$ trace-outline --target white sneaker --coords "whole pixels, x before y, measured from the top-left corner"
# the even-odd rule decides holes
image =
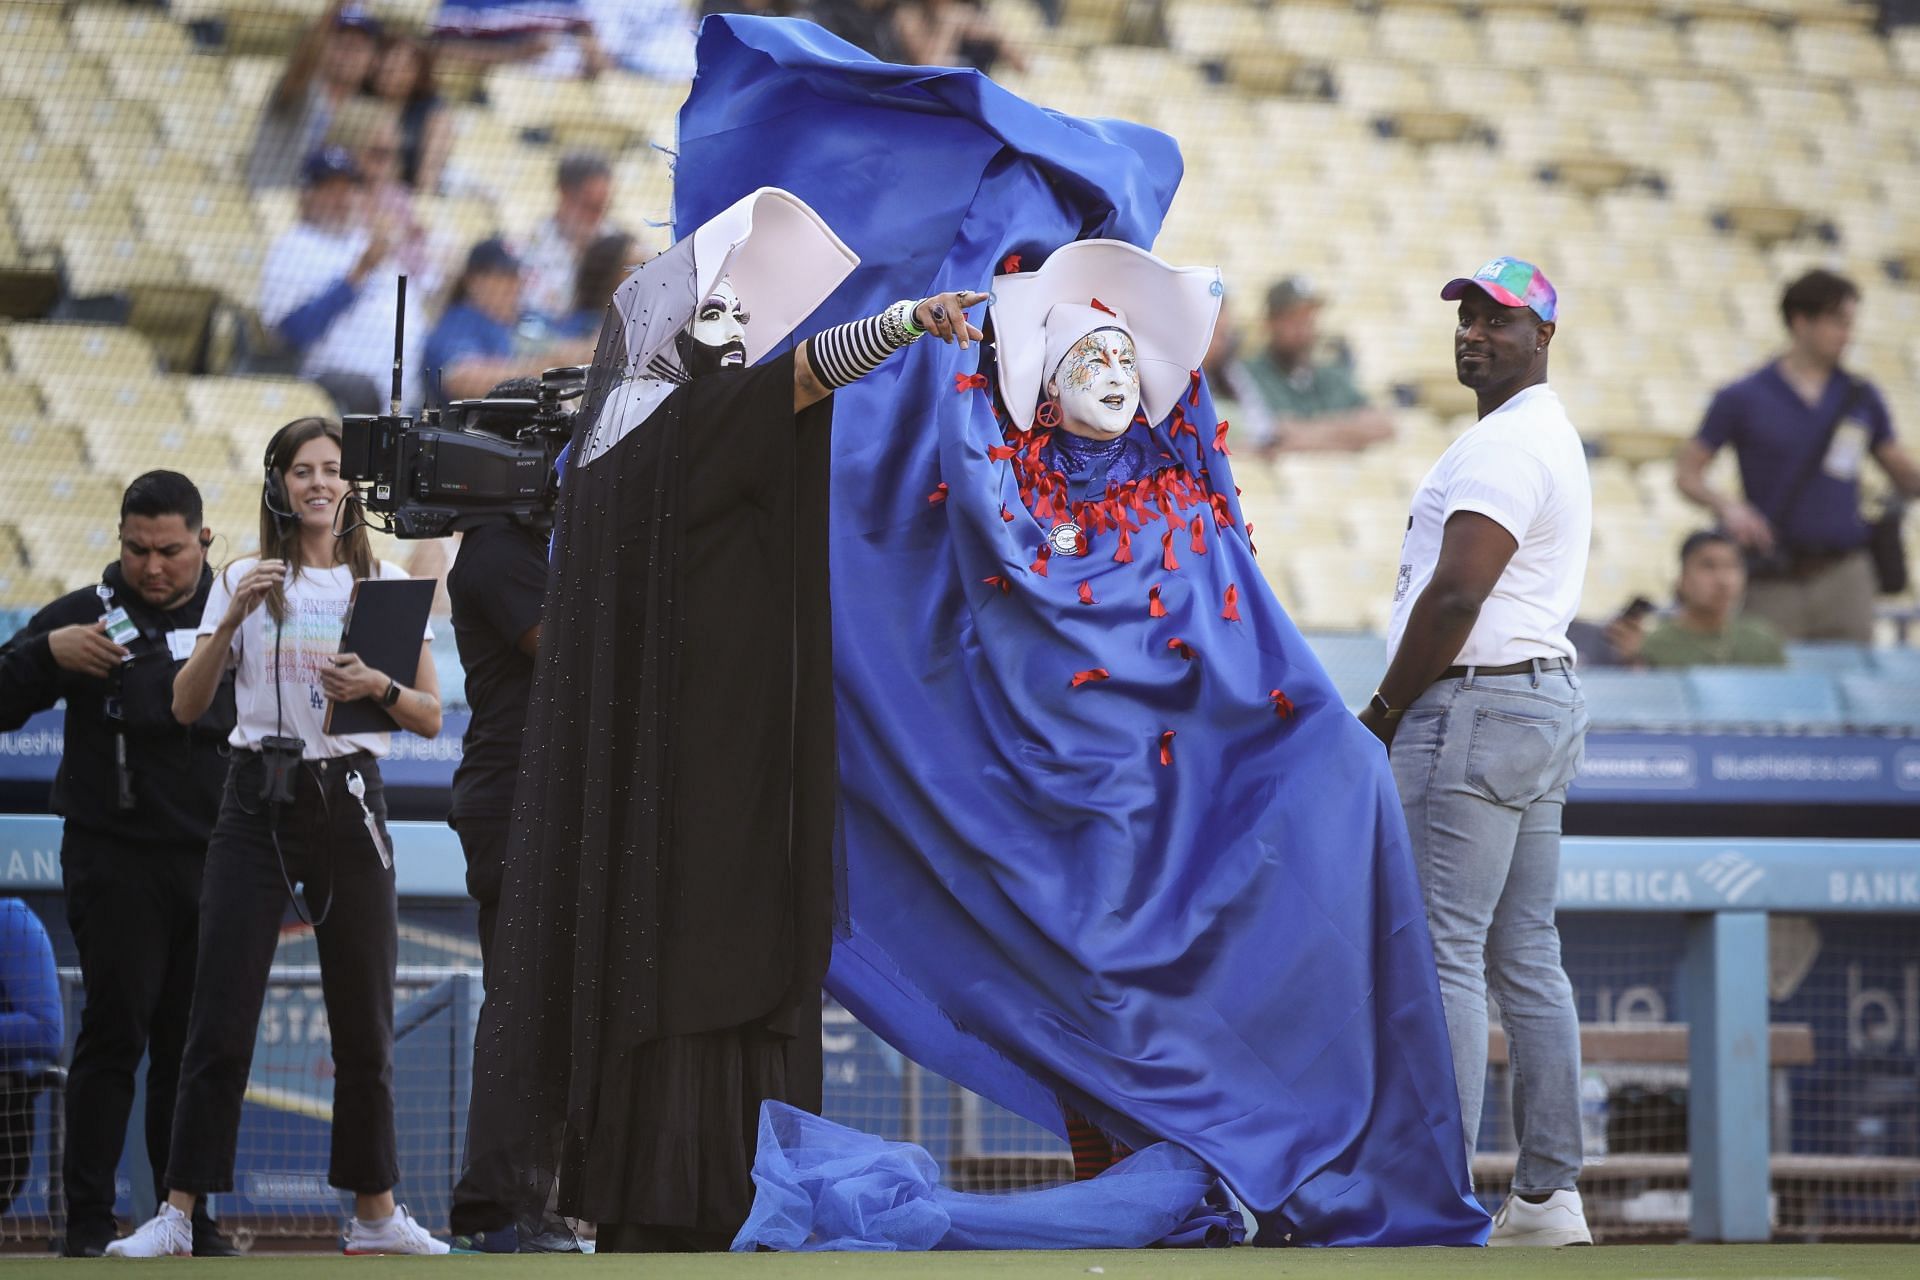
[[[404,1205],[397,1205],[393,1214],[383,1222],[369,1224],[356,1217],[351,1219],[343,1241],[343,1253],[347,1255],[411,1254],[422,1255],[450,1253],[450,1245],[434,1238],[412,1218]]]
[[[1510,1194],[1494,1217],[1488,1247],[1515,1246],[1554,1247],[1592,1244],[1591,1234],[1585,1219],[1581,1197],[1576,1190],[1555,1190],[1546,1201],[1536,1204],[1524,1200],[1517,1194]]]
[[[112,1257],[149,1258],[175,1256],[192,1257],[192,1226],[189,1217],[171,1204],[162,1202],[158,1213],[130,1235],[107,1244],[105,1254]]]

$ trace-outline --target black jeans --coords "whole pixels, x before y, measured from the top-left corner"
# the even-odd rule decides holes
[[[483,992],[490,989],[491,965],[511,820],[504,816],[468,816],[449,820],[461,843],[467,866],[466,885],[468,893],[478,904],[478,933],[482,956]]]
[[[167,1170],[175,1100],[193,990],[204,848],[199,846],[138,846],[68,827],[61,846],[67,917],[78,952],[85,995],[66,1091],[67,1134],[64,1167],[68,1237],[75,1240],[110,1240],[115,1233],[115,1181],[135,1090],[135,1073],[144,1053],[148,1058],[145,1131],[148,1159],[157,1179]]]
[[[397,904],[394,875],[368,831],[361,803],[348,792],[349,778],[357,773],[387,849],[384,796],[376,761],[365,754],[302,763],[293,802],[272,816],[260,798],[263,767],[257,753],[236,752],[205,866],[195,995],[182,1068],[167,1186],[199,1194],[231,1190],[239,1124],[261,1010],[288,897],[274,838],[285,861],[286,878],[305,885],[303,897],[315,927],[324,1002],[331,1030],[335,1079],[329,1182],[344,1190],[371,1195],[391,1189],[398,1179],[392,1068],[394,988],[397,947]]]

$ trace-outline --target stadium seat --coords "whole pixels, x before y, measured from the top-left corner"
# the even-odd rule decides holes
[[[1920,678],[1898,679],[1863,672],[1840,674],[1839,681],[1845,706],[1846,721],[1851,727],[1893,730],[1909,734],[1920,731]]]
[[[1617,729],[1674,729],[1691,727],[1697,719],[1692,703],[1691,688],[1685,676],[1679,673],[1633,671],[1602,668],[1582,668],[1578,676],[1593,726]]]
[[[132,207],[124,194],[83,185],[70,179],[39,174],[17,176],[5,189],[23,245],[46,250],[57,245],[62,236],[80,230],[98,235],[139,238]]]
[[[141,335],[123,327],[79,324],[13,324],[0,329],[0,347],[4,348],[15,370],[41,384],[86,374],[136,378],[150,377],[157,372],[152,350]]]
[[[1843,714],[1831,676],[1768,669],[1702,668],[1687,672],[1687,681],[1700,726],[1710,728],[1762,727],[1795,729],[1828,728],[1840,725]]]
[[[336,417],[336,410],[330,398],[317,385],[299,379],[228,376],[186,378],[185,392],[194,423],[202,427],[235,432],[236,442],[251,436],[263,447],[269,434],[291,420],[306,416]]]
[[[58,478],[85,474],[89,465],[87,449],[80,431],[74,426],[41,418],[7,415],[0,418],[0,440],[7,449],[9,486],[47,484]]]
[[[41,381],[41,389],[51,412],[64,419],[82,424],[87,429],[106,428],[135,431],[188,421],[185,399],[177,385],[159,378],[140,379],[114,375],[100,368],[75,368],[62,375]]]
[[[1366,705],[1386,669],[1387,654],[1384,638],[1372,633],[1315,632],[1306,636],[1308,643],[1332,679],[1344,704],[1355,709]]]
[[[1920,647],[1900,645],[1876,649],[1873,653],[1873,667],[1876,674],[1900,680],[1920,681]]]
[[[1870,649],[1857,645],[1835,642],[1799,642],[1785,645],[1789,670],[1834,675],[1867,672],[1872,666]]]
[[[54,577],[20,566],[0,562],[0,607],[25,611],[35,610],[65,592],[66,586]]]

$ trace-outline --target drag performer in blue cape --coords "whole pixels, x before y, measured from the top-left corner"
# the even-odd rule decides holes
[[[1217,303],[1217,275],[1169,269],[1147,255],[1181,176],[1173,140],[1134,124],[1075,120],[1029,105],[974,72],[886,66],[803,22],[713,17],[701,28],[698,77],[681,115],[674,219],[694,227],[762,185],[789,189],[819,212],[861,262],[800,333],[870,314],[893,299],[996,283],[988,350],[921,345],[836,396],[830,537],[838,759],[836,934],[827,988],[864,1023],[917,1062],[1064,1136],[1070,1112],[1138,1154],[1088,1182],[1026,1195],[969,1199],[935,1188],[924,1157],[772,1104],[762,1113],[755,1210],[735,1248],[1145,1244],[1203,1219],[1215,1174],[1256,1214],[1260,1244],[1481,1244],[1488,1221],[1470,1192],[1441,1008],[1418,886],[1384,754],[1353,718],[1265,584],[1235,494],[1226,442],[1197,367]],[[1098,325],[1127,333],[1136,347],[1142,411],[1116,444],[1059,433],[1055,358]]]

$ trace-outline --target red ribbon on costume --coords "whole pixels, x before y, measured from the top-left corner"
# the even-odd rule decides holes
[[[1161,766],[1170,766],[1172,762],[1171,745],[1177,731],[1167,730],[1160,735],[1159,744],[1159,758]]]
[[[1131,548],[1131,531],[1123,522],[1119,527],[1119,537],[1115,552],[1113,556],[1113,561],[1119,563],[1130,563],[1133,559]]]
[[[1072,678],[1070,688],[1078,688],[1084,684],[1092,682],[1103,681],[1109,678],[1109,671],[1104,668],[1093,668],[1076,673]]]
[[[981,580],[985,584],[997,587],[1002,594],[1009,594],[1011,590],[1011,583],[1004,575],[993,575]]]
[[[948,486],[946,482],[939,482],[932,493],[928,495],[927,502],[931,505],[938,505],[946,500],[948,493]]]
[[[1051,551],[1049,544],[1043,543],[1039,549],[1036,558],[1030,566],[1030,571],[1042,577],[1048,576],[1048,562]]]
[[[1002,520],[1009,523],[1014,520],[1014,516],[1007,507],[1003,505],[1000,512]]]
[[[1270,692],[1270,699],[1277,714],[1283,719],[1292,718],[1295,713],[1295,706],[1282,690],[1275,689]]]
[[[1095,309],[1118,319],[1118,313],[1114,310],[1103,303],[1097,297],[1090,300],[1090,306]]]
[[[1196,656],[1194,649],[1180,637],[1170,639],[1167,643],[1167,648],[1176,653],[1183,659],[1190,661]]]
[[[988,450],[988,456],[991,461],[1009,460],[1016,456],[1017,450],[1013,446],[1005,445],[990,446]]]
[[[1093,605],[1095,602],[1089,582],[1083,580],[1078,586],[1077,591],[1079,602],[1083,605]]]
[[[1161,618],[1167,616],[1167,612],[1161,601],[1161,587],[1157,584],[1149,588],[1149,618]]]
[[[1231,456],[1232,452],[1225,442],[1229,428],[1229,423],[1223,419],[1217,425],[1212,447],[1216,451]]]
[[[1250,552],[1257,556],[1257,547],[1253,541],[1253,537],[1254,527],[1252,521],[1247,521],[1244,527]]]
[[[1162,536],[1163,553],[1162,560],[1164,569],[1168,571],[1178,571],[1179,565],[1172,546],[1173,534],[1170,530]]]
[[[1190,372],[1190,385],[1187,397],[1187,403],[1191,406],[1197,406],[1202,375],[1198,369]]]
[[[1021,271],[1021,254],[1007,254],[1001,265],[1001,274],[1012,274]]]
[[[1206,554],[1206,548],[1204,535],[1205,523],[1203,517],[1195,516],[1190,525],[1191,549],[1195,554]]]
[[[985,390],[988,386],[988,380],[983,374],[975,373],[970,375],[956,373],[955,378],[955,387],[956,393],[964,393],[973,390]]]
[[[1224,605],[1221,615],[1224,620],[1241,621],[1238,607],[1237,585],[1229,584],[1225,590],[1224,599]]]

